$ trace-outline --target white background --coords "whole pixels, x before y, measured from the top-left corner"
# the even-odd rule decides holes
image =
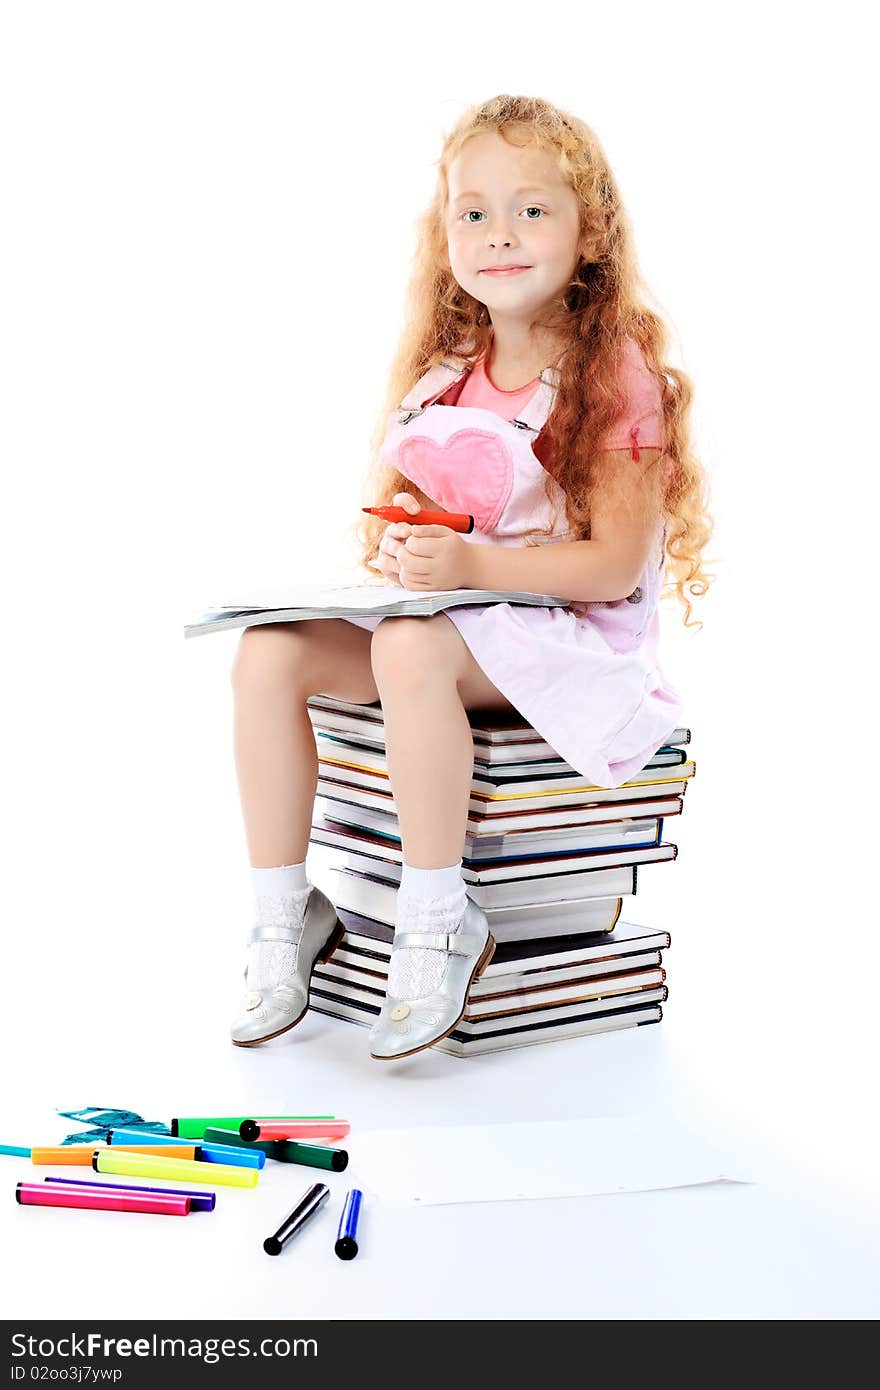
[[[17,1210],[11,1192],[28,1165],[4,1158],[0,1210],[11,1245],[10,1317],[318,1313],[340,1316],[863,1316],[877,1313],[875,1224],[876,766],[876,224],[872,215],[871,64],[862,6],[583,4],[305,7],[264,3],[32,3],[0,9],[0,232],[4,602],[2,1142],[34,1144],[62,1135],[54,1106],[127,1105],[153,1118],[209,1109],[333,1110],[363,1127],[600,1115],[713,1117],[759,1181],[754,1188],[518,1205],[446,1213],[374,1216],[372,1252],[345,1273],[313,1230],[283,1280],[258,1244],[312,1175],[273,1176],[276,1195],[257,1222],[229,1203],[221,1226],[121,1237],[111,1218]],[[241,1053],[226,1039],[252,900],[231,752],[231,632],[183,642],[182,625],[227,594],[348,564],[336,517],[351,518],[397,335],[417,216],[431,194],[443,135],[468,105],[501,91],[545,96],[586,120],[601,137],[632,219],[641,269],[673,332],[673,360],[695,380],[694,444],[710,470],[717,529],[707,557],[718,582],[697,608],[705,629],[686,633],[676,604],[664,612],[667,669],[687,696],[698,770],[681,823],[666,823],[681,850],[676,864],[645,872],[628,916],[673,933],[662,1026],[465,1062],[437,1054],[385,1071],[368,1060],[362,1031],[315,1017],[275,1046]],[[87,1246],[111,1256],[138,1249],[130,1282],[70,1282]],[[173,1248],[204,1261],[202,1282],[176,1273]],[[516,1274],[517,1260],[541,1263],[540,1287]]]

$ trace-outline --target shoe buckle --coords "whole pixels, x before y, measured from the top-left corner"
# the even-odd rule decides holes
[[[298,944],[302,939],[303,926],[289,926],[277,925],[258,925],[253,927],[249,936],[249,943],[264,941],[271,941],[289,944]]]

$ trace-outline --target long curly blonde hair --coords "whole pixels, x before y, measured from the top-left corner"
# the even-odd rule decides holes
[[[569,523],[574,534],[589,537],[591,501],[615,490],[615,455],[596,448],[603,434],[622,417],[626,403],[616,379],[625,340],[635,339],[661,389],[664,424],[664,449],[651,465],[644,496],[651,495],[666,524],[666,596],[676,596],[685,607],[684,626],[691,627],[692,598],[704,595],[714,577],[702,569],[702,552],[714,528],[707,509],[708,480],[704,468],[689,449],[689,418],[693,387],[688,375],[665,362],[670,337],[660,316],[644,305],[645,291],[637,265],[629,221],[604,152],[595,134],[585,123],[541,98],[500,95],[465,111],[444,141],[435,194],[417,223],[417,243],[405,304],[405,325],[392,366],[383,411],[370,441],[371,457],[364,481],[363,505],[389,505],[397,492],[409,491],[426,507],[433,504],[406,476],[380,459],[380,450],[392,413],[431,366],[468,348],[466,360],[476,363],[489,348],[493,331],[486,306],[467,293],[454,278],[447,253],[448,167],[470,137],[490,131],[556,153],[563,173],[578,197],[581,245],[592,248],[588,257],[580,255],[573,279],[540,320],[561,344],[555,400],[545,429],[552,443],[555,479],[564,492]],[[371,577],[385,523],[362,513],[353,530],[361,552],[360,563]]]

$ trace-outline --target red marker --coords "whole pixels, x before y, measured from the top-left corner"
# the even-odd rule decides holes
[[[389,505],[378,507],[363,507],[362,511],[379,517],[388,522],[408,522],[414,525],[440,525],[461,533],[471,533],[474,529],[474,517],[468,514],[458,514],[424,509],[412,514],[401,507]]]
[[[350,1123],[344,1120],[306,1122],[302,1121],[276,1121],[247,1119],[242,1122],[239,1128],[240,1137],[247,1141],[292,1140],[323,1138],[334,1140],[345,1138],[350,1132]]]

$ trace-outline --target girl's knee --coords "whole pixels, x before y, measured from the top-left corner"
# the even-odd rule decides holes
[[[457,630],[447,621],[440,622],[441,614],[430,617],[417,617],[405,616],[384,618],[374,631],[371,643],[371,662],[374,674],[402,680],[421,680],[427,675],[449,674],[451,678],[456,675],[455,648],[449,638],[457,636]]]
[[[243,684],[262,683],[276,679],[290,680],[303,666],[309,636],[305,631],[297,632],[298,627],[306,628],[308,624],[261,624],[243,629],[233,661],[230,676],[234,689]]]

